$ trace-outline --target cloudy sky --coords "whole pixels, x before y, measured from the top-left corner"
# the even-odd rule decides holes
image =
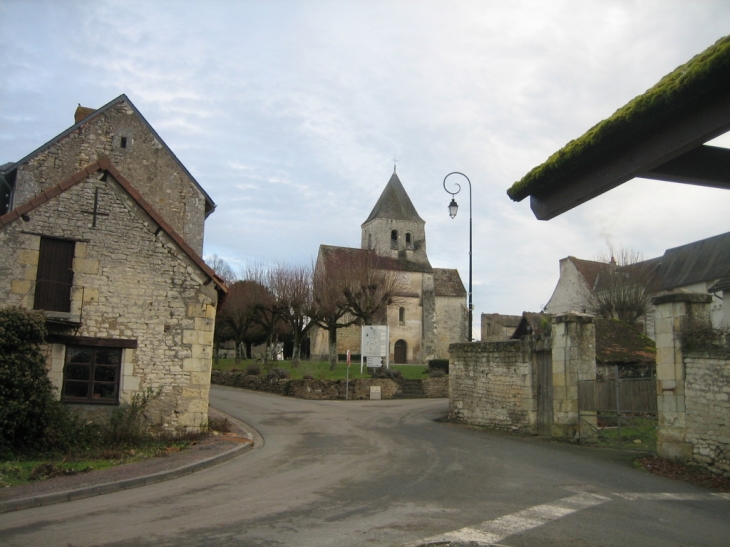
[[[648,259],[667,249],[730,230],[730,192],[637,179],[549,222],[535,220],[527,200],[515,204],[504,193],[511,184],[563,146],[730,31],[730,3],[725,0],[514,0],[450,1],[366,0],[301,1],[272,0],[144,1],[0,0],[0,164],[18,160],[71,125],[76,104],[98,108],[124,92],[132,101],[219,206],[206,224],[205,255],[217,254],[238,270],[250,262],[310,263],[321,244],[359,247],[361,228],[395,167],[426,227],[428,256],[435,267],[458,268],[466,285],[468,276],[468,187],[457,198],[462,208],[454,221],[448,217],[443,177],[454,170],[467,174],[472,183],[475,324],[481,313],[537,311],[548,301],[558,277],[558,259],[571,255],[592,260],[609,246],[638,250]]]

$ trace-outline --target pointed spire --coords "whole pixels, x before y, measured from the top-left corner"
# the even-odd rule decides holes
[[[406,220],[425,223],[418,214],[396,173],[394,168],[394,172],[369,216],[364,224],[365,224],[376,218],[383,218],[395,220]]]

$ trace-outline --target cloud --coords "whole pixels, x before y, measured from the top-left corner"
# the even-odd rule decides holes
[[[462,191],[459,217],[449,220],[442,178],[451,171],[465,172],[473,183],[474,283],[475,313],[536,311],[548,300],[558,274],[558,260],[568,254],[591,259],[610,242],[655,256],[670,247],[727,231],[730,193],[637,179],[549,222],[536,221],[527,202],[512,203],[505,189],[553,153],[725,34],[730,5],[724,1],[687,2],[679,0],[581,2],[576,0],[530,1],[462,1],[324,2],[266,1],[107,1],[51,2],[3,2],[0,61],[5,83],[0,90],[0,163],[19,159],[69,126],[77,103],[98,107],[125,92],[219,206],[206,224],[206,255],[217,254],[235,265],[264,260],[308,263],[322,244],[359,246],[361,226],[389,179],[395,154],[397,172],[426,225],[428,254],[434,267],[458,267],[465,284],[468,276],[468,200]]]

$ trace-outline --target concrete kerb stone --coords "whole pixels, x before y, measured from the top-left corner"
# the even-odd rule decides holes
[[[130,489],[154,484],[182,477],[227,461],[252,449],[254,445],[253,440],[257,434],[251,433],[250,427],[235,419],[216,410],[216,413],[239,425],[247,434],[251,441],[243,443],[237,443],[233,448],[211,457],[172,469],[146,475],[70,490],[16,499],[4,500],[0,501],[0,513],[4,513],[76,500]]]

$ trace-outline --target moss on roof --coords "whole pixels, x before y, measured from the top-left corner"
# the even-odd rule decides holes
[[[532,170],[508,189],[507,193],[512,200],[519,201],[543,188],[549,187],[586,165],[620,148],[624,148],[642,140],[649,134],[678,118],[690,114],[698,106],[727,95],[730,91],[730,35],[719,40],[709,48],[661,79],[657,84],[619,109],[610,117],[598,123],[579,138],[571,141],[542,164]]]

